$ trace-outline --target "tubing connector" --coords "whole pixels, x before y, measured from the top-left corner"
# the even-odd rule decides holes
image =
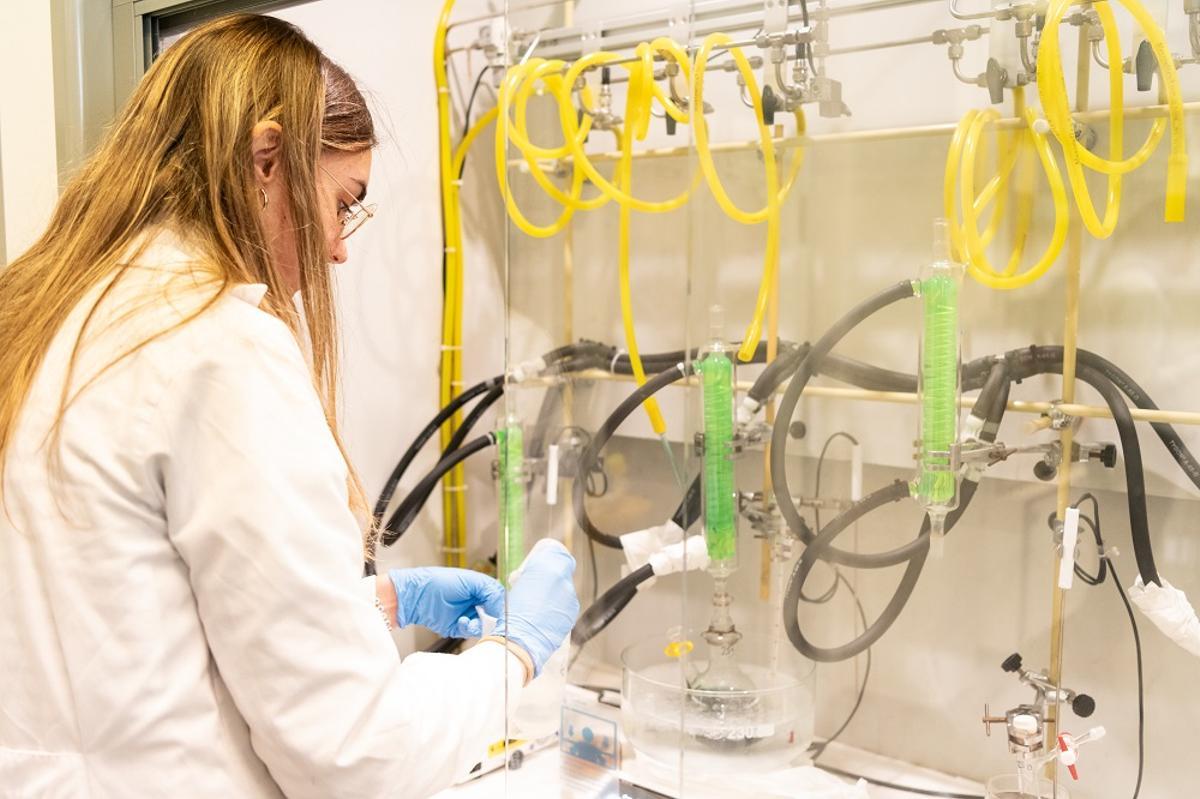
[[[527,379],[540,375],[546,369],[547,364],[544,358],[539,357],[522,362],[515,367],[509,372],[509,382],[518,384],[523,382]]]
[[[695,535],[668,546],[651,555],[648,561],[655,576],[661,576],[687,570],[702,570],[708,567],[708,555],[706,542],[702,535]]]
[[[746,426],[753,422],[755,417],[762,408],[762,404],[750,397],[746,395],[737,406],[737,422],[739,426]]]

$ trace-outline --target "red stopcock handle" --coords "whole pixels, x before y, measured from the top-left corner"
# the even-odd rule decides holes
[[[1063,733],[1058,736],[1058,742],[1061,753],[1059,757],[1060,762],[1067,767],[1070,774],[1073,780],[1078,781],[1079,778],[1076,765],[1077,759],[1077,751],[1073,744],[1073,740],[1069,733]]]

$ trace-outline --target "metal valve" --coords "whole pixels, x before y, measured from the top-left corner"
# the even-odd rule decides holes
[[[1089,695],[1056,686],[1046,674],[1024,669],[1022,657],[1019,653],[1013,653],[1002,662],[1001,667],[1004,672],[1017,674],[1020,680],[1034,689],[1037,695],[1035,705],[1043,709],[1047,704],[1060,702],[1069,704],[1076,715],[1081,718],[1091,717],[1096,708],[1095,700]]]

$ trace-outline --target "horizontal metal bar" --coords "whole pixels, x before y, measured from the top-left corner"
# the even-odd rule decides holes
[[[917,393],[876,391],[853,388],[808,385],[802,393],[806,397],[913,405],[919,404]],[[1077,403],[1054,403],[1046,401],[1009,400],[1007,410],[1039,416],[1054,410],[1072,417],[1112,419],[1112,413],[1108,408]],[[1147,410],[1130,407],[1130,413],[1135,422],[1200,425],[1200,412],[1161,409]],[[616,374],[600,369],[591,369],[575,374],[572,379],[619,382],[634,382],[633,376]],[[525,380],[520,386],[547,384],[562,378],[550,377]],[[693,376],[671,385],[694,387],[700,382]],[[961,408],[973,408],[977,399],[963,396],[959,402]],[[754,383],[750,381],[738,381],[736,389],[743,392],[748,391]],[[782,392],[785,387],[781,386],[776,392]]]
[[[541,43],[536,56],[568,59],[585,53],[584,42],[592,49],[615,51],[629,48],[660,35],[679,35],[681,28],[691,40],[718,32],[729,33],[761,28],[763,16],[762,3],[724,0],[693,3],[686,19],[675,18],[661,10],[624,16],[590,25],[575,25],[541,30]],[[822,20],[868,12],[932,3],[940,0],[868,0],[863,2],[810,10],[809,18]],[[456,21],[447,30],[466,24],[494,19],[504,15],[500,12]],[[558,5],[560,1],[552,3],[537,3],[510,10],[509,17],[521,11]],[[789,22],[803,20],[802,8],[797,4],[788,8]],[[450,53],[470,49],[474,45],[451,48]]]
[[[778,138],[774,140],[776,147],[781,149],[824,144],[949,136],[957,129],[957,123],[941,123],[930,125],[902,127]],[[632,156],[637,159],[686,157],[695,150],[691,144],[673,147],[653,148],[635,151]],[[1125,120],[1140,120],[1160,118],[1168,115],[1168,107],[1164,105],[1152,105],[1124,109]],[[709,148],[713,153],[758,150],[760,146],[759,139],[744,141],[726,142],[713,145]],[[1075,119],[1083,122],[1100,121],[1109,118],[1109,110],[1101,110],[1073,114]],[[620,159],[620,152],[608,151],[588,155],[590,161],[607,161]],[[994,123],[995,128],[1003,130],[1013,129],[1025,123],[1015,118],[1005,118]],[[1200,100],[1182,104],[1186,116],[1200,113]],[[519,166],[525,163],[522,158],[512,158],[509,165]],[[563,163],[570,163],[570,156],[560,159]]]
[[[904,39],[870,43],[854,46],[829,50],[826,55],[831,57],[863,52],[875,51],[924,44],[934,44],[934,33],[921,36]],[[984,34],[988,31],[984,29]]]

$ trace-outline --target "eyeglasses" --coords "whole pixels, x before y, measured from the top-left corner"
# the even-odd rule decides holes
[[[340,240],[346,240],[368,220],[374,216],[377,204],[364,205],[324,167],[320,168],[350,200],[344,210],[340,210],[338,214],[338,220],[341,227]]]

